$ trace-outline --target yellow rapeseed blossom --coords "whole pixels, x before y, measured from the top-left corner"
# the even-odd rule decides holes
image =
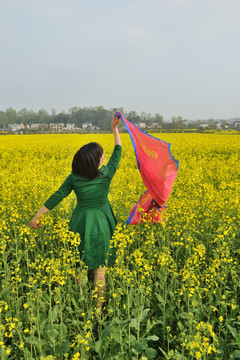
[[[239,254],[239,181],[240,175],[239,160],[240,146],[239,137],[237,133],[186,134],[162,133],[153,135],[172,144],[172,153],[180,164],[178,175],[167,203],[168,208],[163,212],[164,223],[152,224],[148,220],[136,226],[127,226],[125,222],[132,207],[145,189],[137,166],[134,152],[128,134],[122,134],[123,152],[119,167],[110,187],[109,199],[117,219],[117,226],[109,248],[116,251],[116,264],[107,270],[104,308],[95,310],[97,295],[92,292],[92,282],[85,281],[82,287],[76,283],[76,272],[82,273],[87,280],[87,270],[85,264],[79,260],[78,247],[82,240],[79,235],[71,232],[67,226],[76,203],[73,192],[53,210],[41,219],[42,228],[35,230],[29,228],[28,224],[34,214],[52,193],[57,190],[71,170],[72,157],[82,145],[91,141],[99,142],[103,146],[107,161],[110,157],[113,147],[113,134],[42,134],[30,136],[1,136],[1,146],[0,258],[0,279],[3,290],[0,302],[0,348],[5,359],[9,354],[18,358],[30,355],[43,360],[55,359],[52,355],[42,357],[49,352],[49,343],[53,344],[52,353],[58,348],[65,349],[66,353],[60,356],[70,359],[89,359],[97,353],[97,357],[111,357],[118,349],[130,358],[136,356],[144,360],[148,353],[160,355],[160,346],[170,359],[177,359],[180,353],[185,358],[202,359],[221,356],[221,344],[226,344],[225,354],[228,358],[237,348],[234,337],[235,325],[239,321],[238,310]],[[163,338],[160,344],[154,341],[154,335],[160,325]],[[134,349],[139,337],[143,336],[144,350]]]

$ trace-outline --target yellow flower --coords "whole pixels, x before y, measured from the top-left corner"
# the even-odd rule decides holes
[[[78,352],[75,354],[74,355],[72,359],[73,360],[78,360],[80,357],[80,353]]]
[[[195,355],[196,357],[196,359],[200,359],[201,358],[201,354],[198,350]]]

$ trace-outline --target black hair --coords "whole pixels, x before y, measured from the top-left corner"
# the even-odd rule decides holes
[[[103,148],[98,143],[94,142],[90,142],[79,149],[75,155],[72,162],[72,169],[73,173],[78,174],[91,180],[97,177],[101,177],[101,172],[98,170],[100,162],[100,160],[103,154]]]

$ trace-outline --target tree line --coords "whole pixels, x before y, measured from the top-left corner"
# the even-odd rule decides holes
[[[144,123],[148,126],[154,125],[154,127],[165,128],[169,128],[170,124],[169,122],[164,122],[164,119],[162,115],[158,114],[153,115],[148,113],[142,112],[139,114],[134,110],[127,112],[122,108],[114,109],[116,108],[106,109],[102,106],[95,107],[71,107],[67,113],[63,111],[59,113],[53,108],[50,113],[43,109],[42,109],[37,112],[25,108],[18,111],[12,108],[9,108],[4,111],[0,111],[0,128],[7,128],[9,124],[22,123],[24,126],[34,124],[48,124],[52,123],[75,124],[75,127],[81,128],[84,123],[91,123],[92,125],[104,130],[109,130],[113,113],[118,110],[130,121],[137,124],[140,123]],[[184,128],[184,120],[179,116],[172,118],[171,128]]]

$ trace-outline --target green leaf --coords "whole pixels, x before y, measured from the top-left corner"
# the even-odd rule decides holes
[[[189,315],[187,313],[183,312],[184,313],[180,313],[179,316],[179,317],[183,319],[187,319]]]
[[[51,302],[50,301],[50,296],[46,293],[44,293],[44,296],[43,296],[47,303]]]
[[[128,297],[129,308],[131,308],[133,303],[134,296],[133,295],[133,289],[131,286],[130,290],[130,294],[128,295],[129,299]]]
[[[106,326],[102,332],[102,338],[109,337],[110,337],[111,333],[115,330],[112,329],[114,329],[111,325],[107,325],[109,326]]]
[[[51,322],[54,321],[52,322],[56,321],[60,308],[59,305],[55,305],[50,311],[49,309],[49,319]]]
[[[73,314],[72,313],[74,312],[72,308],[68,306],[65,308],[69,313]]]
[[[102,344],[102,342],[103,341],[99,340],[95,342],[95,350],[98,354],[100,352]]]
[[[146,333],[148,333],[152,328],[155,324],[156,323],[151,323],[150,319],[148,319],[147,322]]]
[[[147,339],[148,340],[155,341],[159,340],[159,337],[155,335],[150,335],[152,336],[148,336]]]
[[[172,297],[170,298],[174,298],[174,293],[172,291],[168,291],[168,294]]]
[[[168,307],[165,313],[165,318],[168,319],[172,317],[173,312],[174,308],[172,307]]]
[[[117,329],[113,327],[112,326],[111,336],[116,342],[120,343],[121,342],[119,336],[118,335],[119,331],[117,331]]]
[[[142,315],[140,321],[141,322],[144,320],[147,315],[147,313],[151,310],[148,308],[146,309],[144,309],[142,313]]]
[[[30,344],[33,345],[38,346],[40,342],[38,338],[39,337],[34,336],[34,337],[25,336],[27,337],[24,336],[24,340],[25,342]]]
[[[166,359],[169,359],[168,355],[160,346],[159,348],[163,354]]]
[[[138,330],[138,319],[137,318],[133,318],[132,320],[131,318],[130,327],[136,328],[134,329]]]
[[[147,348],[145,351],[147,359],[150,360],[155,359],[157,355],[157,351],[155,349],[151,348]]]
[[[136,337],[134,335],[130,334],[130,341],[131,343],[135,341],[136,341]]]
[[[227,325],[227,326],[231,333],[234,337],[236,339],[239,335],[236,330],[236,329],[232,327],[229,325]]]
[[[183,324],[179,321],[177,324],[181,332],[184,331],[185,328]]]
[[[55,329],[53,329],[49,328],[46,333],[47,333],[47,336],[51,344],[51,346],[55,346],[57,342],[58,335],[58,331]]]
[[[32,359],[31,353],[26,346],[24,349],[24,355],[26,359]]]
[[[61,344],[57,345],[56,350],[56,354],[57,352],[58,357],[62,356],[67,353],[68,353],[68,352],[70,348],[71,344],[70,342],[65,340],[65,342],[64,340]]]
[[[46,318],[41,321],[40,322],[40,330],[41,330],[45,329],[46,325],[46,324],[48,321],[48,319]]]
[[[158,300],[161,304],[165,306],[166,304],[166,302],[161,295],[155,292],[155,294]]]
[[[237,332],[235,328],[234,328],[229,325],[227,325],[228,328],[235,339],[238,345],[240,346],[240,333]]]
[[[59,327],[59,329],[61,336],[66,337],[66,336],[68,332],[67,326],[62,322]]]
[[[132,350],[138,354],[141,354],[143,350],[145,350],[147,347],[147,343],[146,339],[140,339],[136,341],[133,346],[135,347]]]
[[[232,354],[232,358],[235,359],[240,359],[240,350],[235,350]]]

